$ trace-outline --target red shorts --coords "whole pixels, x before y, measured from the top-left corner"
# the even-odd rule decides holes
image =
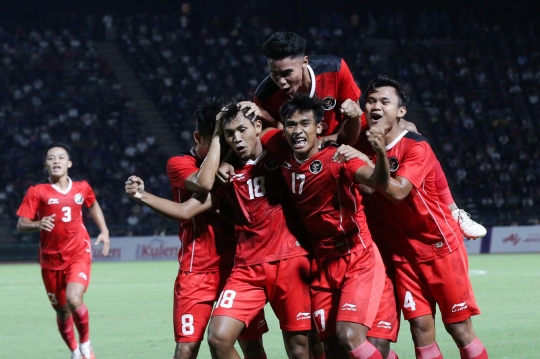
[[[80,255],[75,258],[73,262],[68,265],[64,270],[54,270],[42,269],[41,271],[46,291],[52,306],[58,308],[67,305],[66,292],[67,284],[73,282],[79,283],[83,285],[87,288],[90,282],[91,266],[91,255],[85,251]]]
[[[239,266],[234,268],[214,309],[213,316],[228,316],[243,322],[249,327],[251,322],[255,322],[256,315],[269,301],[280,323],[281,331],[306,331],[311,329],[309,285],[309,261],[305,255],[281,260],[248,266]]]
[[[465,247],[463,242],[457,250],[441,258],[426,262],[420,263],[395,262],[396,276],[396,284],[400,306],[406,320],[412,319],[421,316],[435,314],[436,310],[435,305],[437,303],[444,323],[455,323],[463,321],[474,315],[480,314],[468,275],[468,260]]]
[[[384,266],[377,247],[373,245],[366,249],[362,249],[345,256],[313,258],[311,269],[313,279],[311,285],[312,311],[316,328],[319,334],[319,338],[323,340],[335,334],[336,321],[344,321],[356,323],[371,327],[376,316],[384,286]]]
[[[372,326],[367,333],[367,336],[377,338],[386,339],[396,343],[400,326],[400,310],[396,303],[396,295],[394,283],[394,269],[392,265],[390,268],[386,268],[386,271],[384,288],[378,310]]]

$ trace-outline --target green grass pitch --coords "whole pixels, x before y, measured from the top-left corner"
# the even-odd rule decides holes
[[[91,316],[91,339],[98,359],[159,358],[171,359],[174,347],[172,329],[172,287],[177,269],[177,262],[134,262],[130,263],[94,263],[90,288],[85,297]],[[470,256],[471,278],[482,315],[473,318],[475,330],[489,351],[490,358],[511,359],[540,358],[540,254],[491,255]],[[54,313],[48,302],[41,279],[39,266],[35,264],[0,265],[0,358],[69,358],[69,354],[56,328]],[[263,337],[269,359],[285,358],[279,326],[271,310],[268,306],[265,312],[271,331]],[[403,322],[398,342],[392,347],[402,359],[415,358],[407,322]],[[437,340],[446,359],[459,358],[459,353],[439,320]],[[198,358],[210,358],[207,346],[203,344]]]

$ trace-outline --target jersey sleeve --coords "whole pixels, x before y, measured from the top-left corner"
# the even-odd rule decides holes
[[[186,158],[179,156],[169,159],[167,166],[167,172],[170,180],[171,186],[177,188],[186,189],[185,182],[188,177],[199,170],[193,162],[185,160]]]
[[[404,177],[412,183],[414,187],[419,188],[422,184],[429,173],[429,172],[433,170],[435,157],[428,143],[424,141],[420,141],[412,144],[407,150],[403,157],[403,160],[396,172],[396,176]]]
[[[284,135],[282,130],[276,129],[270,130],[261,137],[261,142],[263,147],[275,156],[278,161],[279,162],[283,161],[290,151],[290,148]]]
[[[366,116],[364,112],[362,112],[361,119],[361,134],[365,134],[365,133],[369,128]]]
[[[345,176],[350,182],[355,182],[355,176],[358,169],[362,167],[367,165],[365,162],[357,158],[353,158],[347,162],[343,163],[341,169],[341,174]]]
[[[39,207],[39,194],[37,188],[31,185],[26,193],[20,206],[16,214],[20,217],[24,217],[33,220],[36,218]]]
[[[361,91],[356,83],[348,66],[345,61],[341,58],[341,65],[340,70],[338,74],[338,87],[339,91],[338,96],[338,102],[342,102],[346,100],[346,99],[350,99],[354,101],[358,101],[361,95]]]
[[[84,197],[84,203],[87,208],[91,207],[96,201],[96,197],[94,192],[90,185],[85,181],[84,182],[85,186],[86,184],[86,194]]]

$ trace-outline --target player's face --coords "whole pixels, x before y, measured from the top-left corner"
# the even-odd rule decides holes
[[[285,136],[289,144],[293,150],[297,158],[301,160],[306,159],[318,152],[318,135],[322,132],[322,127],[321,123],[317,124],[312,111],[304,112],[295,111],[285,122],[284,127]]]
[[[279,87],[285,94],[292,97],[297,92],[301,85],[307,69],[306,68],[308,61],[307,56],[302,57],[294,57],[296,58],[289,57],[278,60],[269,59],[267,60],[270,73],[270,77]]]
[[[72,162],[69,160],[69,156],[65,149],[60,147],[54,147],[48,150],[45,161],[45,167],[50,177],[59,178],[67,175],[68,169],[72,166]]]
[[[397,118],[405,115],[407,109],[403,106],[399,106],[399,98],[394,87],[386,86],[388,87],[381,87],[376,89],[377,92],[368,93],[366,101],[366,117],[369,127],[371,127],[378,123],[386,129],[390,129],[397,124]]]
[[[261,121],[255,120],[253,123],[241,113],[239,113],[236,118],[224,124],[223,129],[225,140],[238,156],[243,160],[253,160],[260,156],[262,152],[262,145],[259,137],[262,127]]]

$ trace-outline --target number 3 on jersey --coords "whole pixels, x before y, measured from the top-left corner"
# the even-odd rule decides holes
[[[265,183],[265,178],[261,176],[260,177],[256,177],[247,181],[247,183],[249,191],[250,199],[253,199],[257,197],[262,197],[266,194]]]
[[[61,209],[64,213],[64,216],[61,218],[63,222],[70,222],[71,220],[71,207],[66,206]]]

